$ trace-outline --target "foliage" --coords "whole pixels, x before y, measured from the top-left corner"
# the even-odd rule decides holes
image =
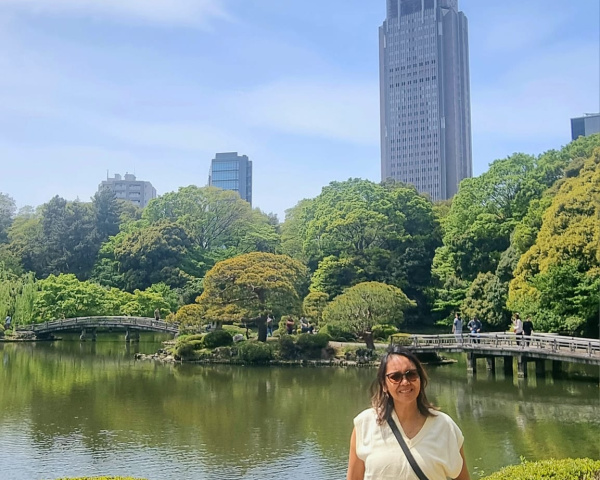
[[[319,351],[323,348],[325,348],[329,342],[329,336],[323,333],[304,333],[297,336],[296,343],[301,353],[307,352],[311,352],[316,350]]]
[[[232,334],[225,330],[215,330],[208,333],[204,336],[204,346],[207,348],[212,349],[223,346],[228,346],[233,344],[233,339]]]
[[[202,307],[197,304],[189,304],[181,307],[176,313],[173,320],[177,323],[183,328],[195,326],[197,327],[201,326],[203,322],[202,311]]]
[[[282,250],[306,261],[313,274],[310,288],[311,292],[323,292],[333,298],[349,287],[365,281],[384,282],[402,288],[414,298],[418,299],[423,311],[427,310],[425,290],[430,281],[431,263],[435,249],[439,245],[440,236],[431,202],[419,194],[414,187],[392,182],[379,185],[365,180],[351,179],[345,182],[333,182],[323,188],[319,196],[311,200],[304,200],[290,210],[282,227]]]
[[[600,300],[600,217],[600,147],[583,164],[578,175],[564,180],[543,216],[542,225],[535,242],[520,258],[509,292],[508,307],[534,319],[536,330],[557,332],[572,331],[598,337],[597,313]]]
[[[297,354],[297,347],[292,336],[286,335],[281,335],[279,338],[279,354],[280,358],[287,360],[291,360],[296,358]]]
[[[8,238],[8,230],[12,223],[16,212],[16,203],[13,198],[8,195],[4,194],[0,192],[0,243],[6,242]]]
[[[322,292],[310,292],[304,299],[302,309],[305,316],[311,320],[317,325],[321,322],[322,317],[322,313],[324,309],[327,304],[329,297],[328,295]]]
[[[376,339],[387,341],[391,335],[395,334],[398,330],[396,326],[392,325],[386,325],[380,324],[378,325],[374,325],[372,329],[373,338]]]
[[[197,301],[204,309],[205,318],[216,321],[253,321],[259,326],[259,340],[266,341],[266,318],[269,313],[279,316],[284,312],[300,312],[301,300],[307,278],[306,268],[299,262],[286,256],[267,253],[253,252],[217,263],[206,275],[204,281],[204,291]]]
[[[182,359],[187,360],[191,359],[195,357],[195,352],[204,348],[204,335],[182,335],[177,338],[174,348],[173,346],[173,352],[177,357]]]
[[[238,356],[242,361],[253,364],[268,363],[273,357],[273,352],[269,344],[262,342],[250,341],[241,343],[238,348]]]
[[[595,480],[600,478],[600,461],[587,458],[581,459],[555,459],[532,462],[526,461],[519,465],[508,466],[495,473],[484,478],[483,480],[574,480]]]
[[[399,326],[404,322],[404,312],[407,308],[416,306],[415,302],[411,300],[397,287],[376,282],[365,282],[350,288],[327,305],[323,313],[323,321],[327,324],[339,325],[344,327],[363,338],[367,332],[371,332],[373,327],[378,324],[393,324]]]
[[[497,271],[504,253],[511,244],[518,255],[534,243],[541,221],[541,217],[549,204],[549,199],[568,171],[570,164],[573,171],[577,171],[573,164],[580,164],[579,157],[591,155],[594,145],[600,145],[600,135],[574,141],[560,151],[549,151],[537,157],[517,153],[505,159],[493,162],[487,172],[476,178],[466,179],[462,182],[448,213],[443,219],[443,247],[437,250],[433,268],[433,275],[437,282],[436,310],[448,318],[459,307],[467,293],[467,289],[478,275]],[[512,273],[506,279],[506,273],[500,277],[502,283],[510,281]]]
[[[120,315],[124,314],[138,316],[153,317],[155,308],[159,308],[162,313],[170,311],[169,293],[159,286],[154,290],[151,288],[144,291],[137,290],[132,294],[113,288],[107,288],[90,281],[80,281],[72,274],[62,274],[57,276],[53,275],[36,283],[37,292],[32,307],[32,317],[38,322],[48,321],[60,318],[71,318],[85,316]],[[27,311],[25,297],[29,294],[29,303],[34,294],[29,287],[23,289],[23,311]],[[156,290],[164,292],[165,297]]]
[[[508,285],[501,282],[497,276],[489,271],[485,273],[479,273],[468,289],[465,299],[460,310],[466,319],[479,318],[484,326],[503,331],[507,328],[510,322],[510,314],[505,308],[508,289]]]
[[[356,336],[350,328],[350,327],[345,325],[331,324],[326,324],[320,327],[319,332],[321,334],[327,335],[330,340],[343,342],[356,340]]]
[[[404,346],[410,346],[413,342],[412,337],[410,334],[404,333],[395,333],[390,336],[390,342],[393,344]]]

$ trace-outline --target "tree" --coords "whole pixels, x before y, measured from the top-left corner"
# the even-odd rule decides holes
[[[318,292],[311,292],[303,299],[303,312],[305,316],[314,321],[317,325],[321,322],[322,318],[323,311],[327,304],[329,297],[326,293]]]
[[[483,324],[496,329],[503,330],[509,325],[510,319],[509,312],[505,308],[508,289],[508,285],[502,283],[496,275],[490,272],[479,273],[468,289],[465,299],[460,309],[466,318],[479,318]]]
[[[283,314],[301,313],[301,299],[306,288],[308,271],[301,263],[287,256],[267,253],[253,252],[219,262],[206,274],[204,281],[204,291],[197,301],[203,309],[205,318],[215,321],[254,321],[259,329],[259,341],[266,341],[266,317],[270,312],[279,317]]]
[[[598,333],[597,317],[600,300],[600,207],[600,148],[597,148],[581,168],[578,175],[564,180],[542,218],[542,224],[534,244],[522,256],[515,271],[515,277],[510,284],[508,306],[512,309],[533,317],[537,328],[541,330],[578,332],[597,337]]]
[[[415,307],[416,303],[408,298],[400,288],[377,282],[364,282],[350,288],[336,298],[326,306],[323,312],[323,320],[325,324],[338,326],[351,331],[364,340],[368,349],[374,349],[372,330],[373,326],[380,324],[390,324],[401,325],[404,320],[404,311],[410,307]]]
[[[0,243],[5,243],[8,239],[8,230],[11,225],[15,215],[16,211],[16,204],[13,198],[7,195],[0,192]]]

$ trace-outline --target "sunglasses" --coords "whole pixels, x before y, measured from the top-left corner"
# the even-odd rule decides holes
[[[414,370],[409,370],[403,373],[403,372],[398,371],[386,374],[386,378],[391,382],[395,384],[401,383],[404,378],[411,383],[421,378],[417,370],[413,369]]]

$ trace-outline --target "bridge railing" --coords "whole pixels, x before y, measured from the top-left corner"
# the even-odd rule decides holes
[[[106,316],[92,316],[90,317],[80,317],[65,319],[59,319],[45,322],[19,326],[16,330],[25,331],[41,332],[55,330],[63,330],[71,328],[84,328],[121,326],[124,327],[143,327],[160,330],[169,331],[177,331],[180,325],[173,323],[168,323],[162,320],[157,320],[153,318],[145,317],[114,316],[110,317]]]
[[[474,348],[524,350],[535,350],[574,355],[591,356],[600,356],[600,340],[553,335],[539,334],[533,334],[529,336],[506,333],[482,333],[474,335],[464,333],[460,335],[451,334],[431,335],[413,335],[409,337],[392,337],[391,344],[397,343],[412,348],[432,348],[430,349],[459,348],[467,350]]]

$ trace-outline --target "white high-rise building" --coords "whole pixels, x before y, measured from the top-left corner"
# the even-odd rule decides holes
[[[387,16],[379,30],[380,48],[381,153],[381,180],[390,178],[415,185],[419,191],[428,193],[433,200],[449,199],[456,193],[461,180],[472,176],[468,30],[467,18],[458,9],[458,0],[387,0]]]

